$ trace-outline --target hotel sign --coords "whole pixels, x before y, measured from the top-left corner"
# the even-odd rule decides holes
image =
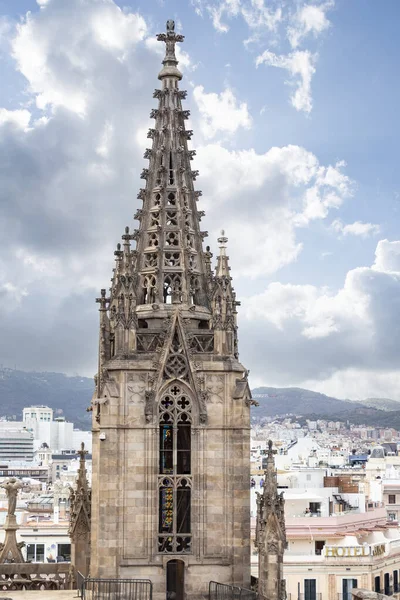
[[[325,557],[338,557],[349,558],[353,557],[374,556],[380,556],[385,554],[386,547],[385,543],[372,546],[346,546],[342,547],[338,546],[325,546]]]

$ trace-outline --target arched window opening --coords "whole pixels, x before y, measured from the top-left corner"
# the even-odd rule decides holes
[[[192,486],[191,471],[191,413],[192,403],[182,386],[175,382],[171,384],[161,399],[159,406],[159,528],[158,551],[162,553],[191,553],[191,490]]]
[[[197,277],[193,275],[192,275],[190,279],[190,285],[189,296],[190,304],[195,305],[196,303],[199,289],[199,282]]]
[[[167,201],[167,205],[170,206],[176,206],[176,199],[175,194],[171,192],[171,193],[168,194]]]
[[[165,266],[176,267],[180,266],[180,253],[178,252],[173,253],[171,252],[166,252],[165,255],[164,260],[164,264]]]
[[[177,274],[173,275],[167,275],[164,280],[163,293],[163,299],[165,304],[177,303],[181,301],[181,280],[180,275]]]
[[[160,222],[160,215],[158,211],[156,212],[154,212],[150,213],[150,227],[159,226]]]
[[[146,276],[143,281],[142,300],[142,304],[153,304],[156,300],[156,278],[153,276]]]
[[[171,285],[168,280],[164,284],[163,293],[163,297],[165,305],[166,304],[172,304],[172,290]]]
[[[179,244],[179,236],[178,232],[168,232],[166,235],[165,241],[165,245],[171,247],[180,245]]]
[[[146,253],[144,257],[145,261],[145,263],[144,265],[146,268],[151,267],[156,267],[158,263],[158,257],[157,253]]]
[[[158,241],[158,237],[157,233],[150,233],[148,237],[148,246],[151,247],[157,247],[159,242]]]
[[[115,335],[116,334],[112,333],[110,335],[110,353],[111,357],[114,357],[115,355]]]
[[[178,225],[177,214],[175,211],[167,211],[166,216],[166,225],[169,227],[175,227]]]

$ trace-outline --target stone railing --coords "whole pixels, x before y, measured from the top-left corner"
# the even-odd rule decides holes
[[[353,600],[390,600],[390,597],[386,595],[379,593],[367,590],[359,589],[352,589],[351,591]]]
[[[60,590],[71,589],[73,586],[73,570],[70,563],[6,563],[0,565],[0,594],[13,590]]]

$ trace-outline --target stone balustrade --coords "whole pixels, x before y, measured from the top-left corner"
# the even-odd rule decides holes
[[[390,600],[390,597],[386,595],[379,593],[367,590],[359,589],[353,589],[351,593],[352,593],[352,596],[353,600]]]
[[[65,590],[73,588],[73,568],[70,563],[5,563],[0,565],[0,596],[9,591],[14,590]]]

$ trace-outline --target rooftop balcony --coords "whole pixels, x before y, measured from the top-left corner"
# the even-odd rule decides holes
[[[374,507],[366,511],[361,513],[355,510],[338,513],[328,517],[323,517],[316,514],[315,517],[303,515],[286,516],[286,528],[288,537],[304,537],[305,531],[318,531],[319,535],[333,536],[338,535],[343,535],[349,532],[355,532],[361,529],[373,529],[376,527],[385,527],[387,524],[387,512],[382,503],[375,503]]]

